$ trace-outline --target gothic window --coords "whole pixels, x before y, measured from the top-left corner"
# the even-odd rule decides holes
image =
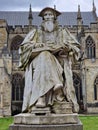
[[[19,36],[14,37],[11,44],[11,51],[13,60],[19,60],[19,52],[18,54],[19,45],[22,43],[23,39],[22,37],[18,35]]]
[[[73,81],[74,85],[77,98],[77,99],[79,103],[82,99],[83,101],[82,93],[82,89],[81,80],[79,76],[75,73],[73,73]]]
[[[15,73],[12,77],[12,101],[22,101],[23,99],[24,83],[23,85],[23,82],[22,75],[18,74],[20,73]]]
[[[91,36],[87,36],[89,37],[86,39],[86,48],[87,54],[87,58],[91,59],[95,59],[96,55],[96,51],[95,48],[96,50],[95,44]]]
[[[98,100],[98,76],[97,76],[94,83],[94,100]]]

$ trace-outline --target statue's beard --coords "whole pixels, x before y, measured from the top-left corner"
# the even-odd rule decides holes
[[[54,25],[53,21],[45,21],[43,25],[45,31],[52,32],[54,29]]]

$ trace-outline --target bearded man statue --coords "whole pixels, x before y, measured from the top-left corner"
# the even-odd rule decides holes
[[[25,84],[24,95],[22,111],[25,112],[31,111],[32,107],[41,108],[49,107],[53,106],[54,102],[54,101],[61,102],[71,102],[73,106],[73,112],[78,112],[79,108],[77,101],[75,90],[73,85],[73,81],[72,68],[71,68],[73,61],[79,60],[78,59],[80,55],[80,45],[73,35],[65,28],[62,28],[62,27],[58,25],[57,18],[57,17],[62,14],[58,11],[52,8],[48,7],[45,7],[39,14],[39,16],[43,18],[43,20],[40,28],[35,28],[30,31],[27,35],[24,40],[21,44],[19,49],[20,57],[20,62],[19,67],[23,70],[25,70]]]

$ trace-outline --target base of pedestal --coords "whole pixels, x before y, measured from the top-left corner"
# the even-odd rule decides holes
[[[27,113],[23,114],[23,113],[21,114],[17,114],[19,115],[14,116],[14,124],[10,125],[9,130],[83,130],[83,126],[80,120],[79,119],[78,114],[75,113],[71,114],[51,114],[43,116],[44,115],[37,116],[33,114]]]
[[[15,124],[11,125],[9,130],[83,130],[83,126],[80,121],[79,123],[78,121],[78,124],[67,124],[57,125],[59,124],[55,125],[24,125],[22,124],[23,125],[17,124]]]

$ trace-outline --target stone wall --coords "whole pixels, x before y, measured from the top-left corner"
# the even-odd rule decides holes
[[[83,83],[84,93],[83,93],[85,98],[83,99],[86,101],[84,101],[86,105],[87,113],[92,113],[96,112],[94,113],[98,112],[98,105],[96,105],[96,103],[98,104],[98,100],[95,100],[94,97],[94,82],[97,75],[98,77],[98,36],[97,25],[95,29],[95,25],[93,26],[91,26],[91,28],[85,30],[85,37],[83,41],[83,46],[82,46],[84,53],[85,56],[83,57],[85,57],[83,61],[82,70],[84,76]],[[86,40],[88,36],[92,36],[91,37],[93,40],[95,44],[96,52],[96,58],[94,59],[87,59],[86,52],[85,53],[86,48],[85,50],[86,46]]]
[[[12,65],[12,60],[10,56],[8,55],[10,54],[0,54],[0,116],[4,116],[7,115],[5,116],[11,115],[11,73],[12,67],[11,63]],[[7,46],[8,33],[7,30],[7,24],[5,20],[0,20],[0,53],[2,53],[2,49],[6,46],[5,45]]]
[[[5,64],[3,59],[0,59],[0,116],[4,116],[7,115],[5,116],[11,115],[11,81],[10,76],[7,72],[6,67],[5,69]]]
[[[7,25],[5,20],[0,20],[0,47],[1,49],[4,45],[5,44],[7,43]]]

